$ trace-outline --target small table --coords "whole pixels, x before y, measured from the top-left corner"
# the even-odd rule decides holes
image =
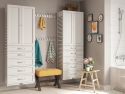
[[[101,71],[99,70],[85,71],[86,70],[82,71],[82,74],[80,82],[79,89],[81,89],[81,86],[87,87],[85,86],[92,87],[93,87],[94,92],[95,94],[95,83],[96,81],[97,85],[99,89],[100,87],[98,79],[97,72]],[[90,75],[91,84],[87,84],[87,80],[89,75]],[[84,80],[84,84],[83,82]]]

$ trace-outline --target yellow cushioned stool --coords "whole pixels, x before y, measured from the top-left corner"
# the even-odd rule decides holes
[[[40,81],[41,83],[40,78],[43,77],[55,76],[55,79],[52,79],[52,81],[56,82],[54,84],[55,87],[57,84],[58,88],[61,88],[60,81],[60,77],[62,74],[62,70],[55,68],[51,68],[49,69],[36,69],[35,71],[36,83],[36,87],[35,85],[36,89],[38,86],[38,90],[41,91],[40,83]],[[48,81],[48,80],[43,80],[45,81],[41,81],[43,82]],[[49,81],[50,81],[50,80],[49,80]]]

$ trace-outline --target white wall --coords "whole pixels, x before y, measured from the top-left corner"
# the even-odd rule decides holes
[[[111,15],[110,17],[111,8],[110,4],[111,4],[110,0],[104,0],[104,90],[106,86],[106,89],[108,85],[109,87],[110,83],[110,72],[111,58],[110,59],[111,55],[111,31],[110,24],[111,26],[110,21]]]
[[[117,65],[122,64],[122,66],[125,62],[122,61],[124,60],[116,60],[115,62],[115,56],[118,55],[125,55],[125,27],[124,29],[125,23],[125,12],[124,13],[124,18],[123,19],[124,21],[122,29],[123,30],[120,42],[120,45],[119,42],[120,34],[118,33],[119,31],[119,19],[118,21],[119,17],[119,16],[118,12],[119,13],[118,9],[120,8],[124,10],[125,11],[125,4],[125,0],[111,0],[111,59],[112,65],[114,65],[119,64]]]

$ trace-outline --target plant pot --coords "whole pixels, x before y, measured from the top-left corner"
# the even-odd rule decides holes
[[[90,69],[91,72],[93,70],[93,66],[91,66]]]
[[[86,67],[85,69],[86,71],[90,71],[90,67]]]

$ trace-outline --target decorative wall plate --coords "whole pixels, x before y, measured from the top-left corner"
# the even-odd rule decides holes
[[[92,35],[90,34],[88,34],[87,38],[88,42],[91,42],[92,40]]]
[[[98,19],[99,22],[103,21],[103,17],[104,19],[103,14],[99,14]]]

